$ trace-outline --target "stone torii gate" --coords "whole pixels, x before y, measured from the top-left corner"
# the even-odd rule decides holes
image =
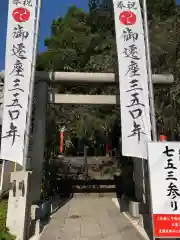
[[[44,146],[43,139],[45,135],[46,116],[46,112],[45,110],[47,102],[51,103],[60,104],[99,104],[110,105],[119,104],[119,96],[111,95],[94,95],[72,94],[58,94],[56,89],[57,83],[82,85],[83,84],[100,84],[98,83],[107,84],[119,84],[119,80],[114,73],[102,73],[68,72],[56,72],[52,73],[42,72],[36,72],[37,86],[37,102],[35,114],[34,137],[33,145],[32,160],[32,171],[40,171],[37,175],[39,176],[42,168],[42,164],[44,151]],[[173,76],[169,74],[169,75],[160,74],[156,75],[156,74],[152,76],[152,80],[154,85],[165,85],[170,86],[173,82]],[[48,83],[51,87],[51,90],[48,92]],[[47,91],[49,94],[49,98],[47,100]],[[39,196],[37,188],[37,197]],[[38,159],[40,160],[39,165],[38,164]],[[41,123],[39,122],[41,119]],[[38,187],[41,185],[37,185]]]
[[[32,170],[34,174],[33,195],[32,201],[35,202],[40,199],[40,193],[41,175],[44,156],[44,144],[46,125],[46,107],[48,103],[63,104],[106,104],[110,105],[119,104],[119,96],[111,95],[92,95],[70,94],[58,94],[56,88],[57,84],[74,84],[78,85],[89,84],[119,84],[118,76],[113,73],[98,73],[76,72],[39,72],[37,71],[35,75],[36,91],[36,98],[35,117],[33,134],[32,151],[32,160],[27,162],[26,170]],[[166,85],[168,86],[172,84],[174,80],[172,74],[154,74],[152,77],[153,85]],[[0,72],[0,76],[1,82],[3,82],[4,76],[4,72]],[[0,98],[0,103],[4,102],[3,101],[3,97]],[[49,90],[48,86],[52,86]],[[3,91],[1,91],[1,95],[3,95]]]
[[[119,105],[119,96],[111,95],[92,95],[70,94],[58,94],[57,90],[56,88],[57,84],[74,84],[78,85],[89,84],[100,84],[98,83],[107,84],[119,84],[119,80],[114,73],[102,73],[68,72],[36,72],[35,76],[36,92],[36,103],[35,110],[33,135],[32,146],[32,151],[31,158],[27,162],[26,171],[32,171],[32,181],[30,185],[31,189],[30,190],[31,196],[26,196],[26,199],[24,202],[24,207],[27,208],[27,201],[29,206],[37,203],[40,199],[40,191],[42,172],[44,157],[45,138],[46,124],[46,108],[48,103],[63,104],[107,104],[112,105],[116,104]],[[155,74],[152,76],[153,84],[156,85],[163,85],[168,86],[172,84],[174,80],[172,74]],[[28,230],[24,219],[28,218],[29,211],[25,210],[26,214],[23,215],[19,221],[21,223],[22,231]],[[4,78],[4,74],[2,71],[0,74],[0,79],[3,80]],[[13,221],[10,221],[8,226],[11,231],[11,223],[13,228]],[[3,101],[3,97],[1,97],[0,102],[2,105]],[[4,175],[8,174],[5,167]],[[29,202],[27,198],[31,198]],[[10,192],[14,191],[11,188]],[[11,196],[9,201],[12,201]],[[12,219],[13,218],[12,214],[10,215]],[[28,188],[27,184],[25,188]],[[28,184],[28,180],[26,183]],[[3,90],[2,93],[3,96]]]

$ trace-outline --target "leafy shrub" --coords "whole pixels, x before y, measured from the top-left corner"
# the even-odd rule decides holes
[[[6,229],[6,224],[7,208],[7,202],[8,204],[7,200],[1,199],[0,200],[0,240],[15,240],[15,237],[10,235],[10,234],[7,228]]]
[[[7,208],[7,200],[0,200],[0,233],[6,231],[6,222]]]

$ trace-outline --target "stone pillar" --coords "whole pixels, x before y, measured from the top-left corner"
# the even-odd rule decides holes
[[[11,175],[11,188],[9,192],[8,207],[6,225],[12,235],[13,234],[16,238],[18,240],[27,240],[29,236],[30,215],[31,203],[31,198],[30,194],[31,194],[29,189],[30,185],[31,172],[17,171],[19,172],[13,172]]]
[[[4,195],[8,194],[8,191],[10,187],[10,182],[11,172],[15,171],[14,170],[15,163],[10,161],[2,161],[2,164],[0,164],[0,194]],[[16,170],[18,171],[22,170],[22,168],[17,162],[16,166]]]
[[[151,240],[152,239],[153,239],[152,217],[151,212],[152,214],[150,202],[151,201],[150,196],[150,191],[148,167],[148,161],[143,159],[136,158],[135,160],[134,158],[134,173],[135,187],[136,197],[138,202],[140,202],[140,220],[141,224],[145,229],[145,230],[148,234]]]
[[[38,81],[36,84],[36,93],[35,91],[36,100],[35,113],[33,130],[32,147],[32,155],[31,170],[33,175],[32,180],[32,202],[35,203],[39,201],[40,200],[41,186],[42,175],[44,158],[45,141],[46,133],[46,118],[47,112],[48,90],[48,86],[47,81]]]
[[[142,203],[146,201],[146,194],[145,181],[145,177],[144,170],[145,172],[144,165],[144,161],[146,161],[146,160],[138,158],[134,158],[133,160],[134,168],[134,174],[135,190],[135,194],[138,201]]]

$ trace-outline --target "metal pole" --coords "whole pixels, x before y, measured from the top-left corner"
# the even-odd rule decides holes
[[[150,111],[151,120],[152,132],[152,139],[153,141],[157,141],[156,121],[155,108],[154,99],[154,95],[152,79],[151,60],[150,53],[149,34],[148,25],[147,6],[147,0],[143,0],[143,8],[144,26],[144,33],[146,49],[146,58],[148,79],[149,89],[149,93]],[[152,199],[151,188],[150,186],[150,200],[151,216],[152,230],[153,236],[153,240],[157,239],[154,236],[154,225],[153,218]],[[142,163],[143,173],[146,174],[145,166],[147,163],[148,167],[148,173],[149,171],[149,162],[146,162],[146,164],[143,160]],[[145,178],[143,180],[143,188],[145,188]],[[149,179],[149,185],[151,186],[151,184]],[[146,176],[142,176],[144,177]]]
[[[152,137],[153,141],[157,141],[156,121],[155,109],[154,102],[154,95],[152,79],[151,61],[150,54],[149,34],[148,27],[147,7],[147,1],[145,0],[143,0],[143,7],[144,25],[144,30],[145,40],[146,50],[147,66],[148,74],[149,90],[150,108],[151,121],[152,129]]]
[[[33,51],[32,68],[32,72],[30,85],[29,98],[29,102],[27,116],[27,123],[26,127],[27,131],[25,137],[24,154],[24,159],[23,168],[25,171],[27,167],[27,163],[29,144],[29,139],[31,123],[32,110],[33,102],[34,84],[35,80],[35,76],[36,58],[37,49],[39,30],[40,16],[41,4],[41,0],[37,0],[37,11],[35,29],[34,47]]]
[[[0,195],[3,191],[3,187],[4,177],[5,163],[5,160],[3,160],[2,164],[1,173],[0,186]]]

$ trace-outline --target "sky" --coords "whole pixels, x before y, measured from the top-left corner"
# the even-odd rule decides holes
[[[39,41],[38,46],[38,51],[41,52],[45,50],[44,45],[44,39],[49,36],[50,36],[50,29],[52,21],[58,17],[61,16],[65,15],[67,11],[69,6],[74,5],[85,10],[88,10],[88,0],[42,0],[41,16],[40,21]],[[8,0],[0,0],[1,1],[0,14],[0,71],[4,69],[5,58],[6,38],[7,25],[8,5]]]

